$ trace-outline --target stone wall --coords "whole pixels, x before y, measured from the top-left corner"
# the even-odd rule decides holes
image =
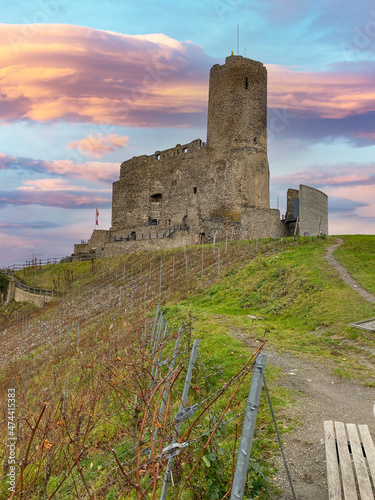
[[[286,220],[297,218],[295,217],[294,208],[294,202],[299,199],[299,190],[290,188],[287,191],[287,205],[285,217]]]
[[[250,208],[243,212],[241,219],[241,223],[242,233],[249,235],[248,237],[252,239],[257,238],[276,237],[276,238],[288,236],[288,231],[285,225],[280,219],[280,212],[276,209],[270,209],[268,210],[256,208]]]
[[[169,238],[146,240],[124,241],[119,241],[111,243],[106,243],[104,247],[102,256],[106,258],[122,255],[129,253],[143,251],[161,250],[163,249],[179,247],[186,245],[191,245],[197,243],[195,236],[185,231],[183,231],[171,238]]]

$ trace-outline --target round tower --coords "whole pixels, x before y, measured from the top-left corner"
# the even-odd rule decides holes
[[[262,63],[240,56],[234,55],[227,57],[224,65],[214,65],[211,69],[210,74],[209,93],[207,139],[208,146],[214,149],[243,146],[260,146],[266,150],[267,146],[267,71]]]
[[[230,203],[242,209],[253,207],[269,209],[269,171],[267,153],[267,71],[262,63],[240,56],[232,56],[227,57],[224,65],[214,65],[210,72],[207,138],[207,144],[217,158],[224,160],[227,171],[226,181],[236,186],[232,190]]]

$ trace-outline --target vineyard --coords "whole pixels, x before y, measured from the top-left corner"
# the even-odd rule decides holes
[[[201,348],[192,313],[173,312],[173,304],[210,286],[230,271],[235,260],[237,266],[244,265],[261,252],[269,255],[286,245],[282,240],[234,242],[177,249],[169,252],[142,253],[98,261],[47,265],[20,271],[18,276],[30,284],[53,289],[62,295],[57,303],[47,306],[41,313],[34,310],[14,313],[4,336],[2,352],[2,395],[8,386],[15,389],[17,405],[14,434],[19,459],[13,492],[9,495],[9,450],[1,457],[4,464],[1,498],[47,499],[100,498],[160,498],[164,483],[165,498],[226,498],[229,494],[253,362],[265,343],[261,340],[251,354],[235,345],[217,345],[216,355],[207,355],[218,340],[205,331]],[[260,453],[270,439],[270,418],[260,416],[262,431],[254,446],[257,458],[251,458],[246,495],[269,497],[272,466],[266,463],[275,445],[273,437],[267,451]],[[195,365],[190,374],[190,390],[186,390],[187,373],[194,345],[196,352]]]

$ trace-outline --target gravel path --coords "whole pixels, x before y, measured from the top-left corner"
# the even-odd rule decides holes
[[[345,380],[330,374],[328,368],[321,364],[309,362],[289,355],[281,355],[266,348],[267,362],[280,368],[283,374],[280,384],[291,391],[296,401],[296,406],[288,409],[278,417],[282,419],[290,416],[298,419],[300,425],[290,434],[282,436],[285,441],[284,450],[288,463],[296,495],[298,500],[324,500],[328,498],[323,421],[328,420],[336,420],[346,423],[367,424],[373,437],[375,436],[375,419],[373,413],[373,407],[375,399],[375,389],[361,386],[350,380]],[[276,481],[284,491],[279,499],[288,500],[293,500],[283,463],[279,462],[280,469]]]
[[[284,374],[281,384],[290,389],[297,401],[296,407],[291,410],[293,416],[299,418],[301,424],[296,430],[286,437],[285,444],[285,452],[287,456],[294,487],[298,500],[322,500],[328,498],[327,487],[324,436],[323,424],[324,420],[338,420],[346,423],[367,424],[373,437],[375,436],[375,389],[367,387],[360,386],[351,380],[345,380],[330,374],[328,368],[322,364],[308,362],[294,357],[265,350],[268,355],[268,362],[281,368]],[[369,302],[375,303],[375,296],[364,289],[334,257],[333,252],[345,242],[337,237],[337,242],[328,248],[326,256],[327,262],[337,271],[344,282]],[[291,500],[292,496],[283,465],[280,462],[280,472],[276,482],[283,488],[282,500]]]
[[[329,247],[327,251],[326,258],[327,262],[338,272],[342,280],[349,286],[359,294],[366,300],[370,302],[375,303],[375,296],[363,288],[349,273],[347,269],[338,262],[333,255],[333,252],[340,246],[344,243],[344,239],[336,238],[336,243]]]

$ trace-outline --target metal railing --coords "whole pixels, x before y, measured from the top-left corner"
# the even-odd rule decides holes
[[[49,296],[53,297],[53,296],[58,294],[59,293],[55,291],[50,289],[44,289],[30,286],[15,278],[13,273],[6,270],[1,270],[0,272],[4,274],[8,277],[15,282],[16,289],[17,288],[18,288],[27,292],[40,295]]]
[[[44,265],[60,263],[64,258],[48,258],[46,259],[34,259],[27,261],[23,264],[14,264],[5,268],[6,271],[13,273],[22,270],[26,268],[38,266],[44,266]]]

